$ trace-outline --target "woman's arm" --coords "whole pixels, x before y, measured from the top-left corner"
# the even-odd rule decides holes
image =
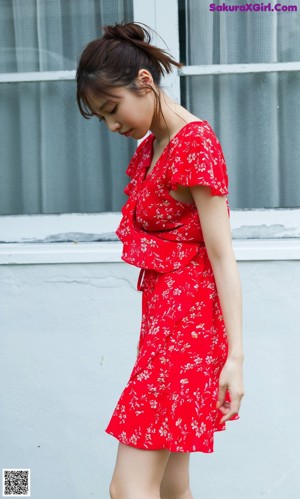
[[[205,244],[213,270],[225,325],[228,337],[228,356],[220,376],[218,407],[224,415],[221,421],[225,421],[239,411],[241,400],[244,394],[242,366],[243,362],[242,320],[242,294],[239,274],[232,246],[231,230],[225,196],[211,196],[210,187],[198,185],[189,188],[191,192],[198,210]],[[224,401],[227,387],[230,391],[231,404]]]

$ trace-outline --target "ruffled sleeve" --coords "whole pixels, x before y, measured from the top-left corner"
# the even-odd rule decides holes
[[[172,189],[176,190],[179,184],[185,186],[205,185],[210,187],[211,191],[211,195],[225,195],[229,193],[228,188],[228,175],[224,155],[219,141],[209,124],[206,121],[202,122],[193,122],[185,126],[183,132],[178,138],[175,157],[171,167],[171,176],[170,181]]]
[[[139,145],[136,150],[131,159],[126,170],[126,174],[131,178],[130,182],[126,186],[123,191],[128,197],[136,186],[137,182],[137,174],[141,171],[144,166],[145,161],[149,158],[151,142],[148,135]]]
[[[130,196],[132,189],[135,187],[136,183],[134,177],[135,176],[138,165],[138,150],[136,150],[130,161],[126,170],[126,173],[131,179],[127,185],[125,187],[123,192],[128,196]]]

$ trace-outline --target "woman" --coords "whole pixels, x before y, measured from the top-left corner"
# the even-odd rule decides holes
[[[82,53],[77,71],[77,99],[80,111],[85,118],[96,116],[113,132],[138,140],[151,133],[138,147],[126,171],[131,179],[124,191],[129,198],[122,210],[122,219],[116,232],[123,244],[122,260],[141,268],[137,287],[142,293],[142,317],[137,359],[129,380],[119,400],[106,431],[119,440],[117,460],[110,488],[111,497],[119,499],[150,499],[154,498],[191,499],[192,495],[189,485],[189,458],[191,452],[213,452],[214,431],[225,430],[225,421],[237,419],[243,393],[242,297],[239,274],[232,247],[228,200],[228,177],[221,145],[207,121],[200,119],[168,97],[160,85],[161,76],[180,66],[167,52],[152,45],[149,30],[135,22],[105,27],[103,38],[91,41]]]

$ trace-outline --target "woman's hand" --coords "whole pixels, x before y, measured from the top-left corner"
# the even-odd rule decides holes
[[[241,401],[244,395],[243,380],[243,360],[228,357],[221,372],[219,382],[219,392],[217,404],[217,409],[220,409],[224,415],[220,422],[222,423],[230,419],[235,414],[239,412]],[[225,401],[225,397],[227,388],[229,391],[231,401],[229,402]]]

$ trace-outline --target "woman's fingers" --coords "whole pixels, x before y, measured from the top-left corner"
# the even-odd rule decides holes
[[[219,408],[224,415],[220,421],[222,423],[229,420],[234,415],[238,414],[240,408],[241,402],[241,400],[244,394],[243,393],[239,394],[231,394],[231,402],[225,401],[223,403]]]
[[[227,387],[226,385],[221,385],[220,383],[219,389],[217,405],[217,409],[224,405],[226,393]]]
[[[217,408],[224,414],[220,422],[222,423],[232,418],[236,414],[238,414],[240,408],[242,397],[244,396],[244,392],[242,376],[242,370],[241,363],[228,359],[222,369],[219,381],[219,393],[218,395]],[[226,400],[227,389],[230,395],[230,400]]]

